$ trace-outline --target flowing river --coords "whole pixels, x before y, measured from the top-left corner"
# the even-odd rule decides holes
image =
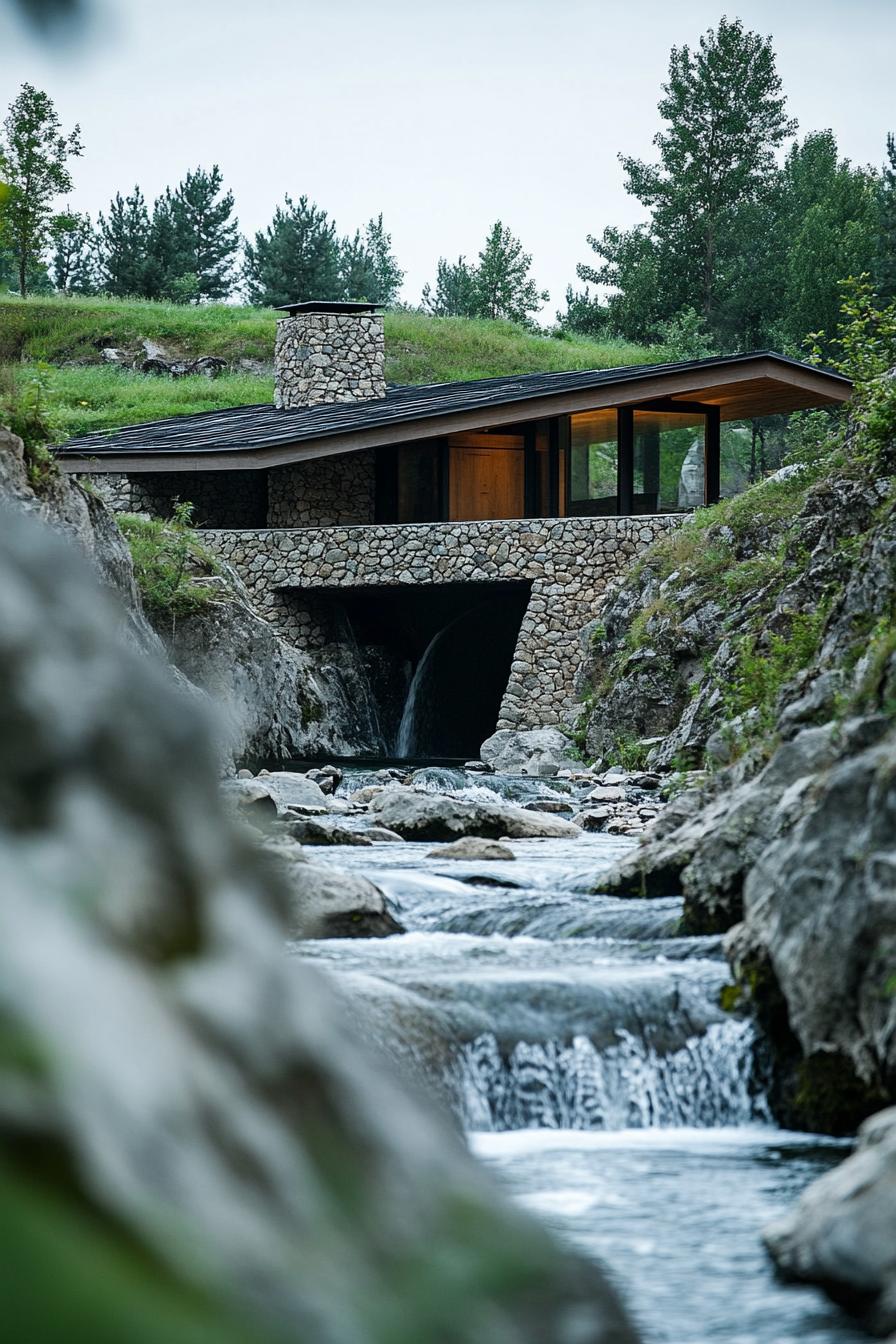
[[[313,859],[368,876],[389,896],[408,933],[383,940],[344,940],[296,944],[292,953],[328,966],[359,1011],[365,1027],[425,1086],[447,1099],[462,1119],[473,1150],[523,1204],[586,1254],[600,1260],[619,1286],[648,1344],[839,1344],[867,1339],[817,1291],[778,1284],[758,1238],[761,1226],[789,1205],[808,1182],[845,1155],[843,1145],[816,1136],[787,1133],[774,1126],[766,1104],[752,1027],[719,1009],[719,992],[729,978],[717,937],[677,937],[681,901],[618,899],[589,894],[596,876],[634,842],[598,834],[579,839],[514,841],[515,862],[453,861],[429,856],[434,844],[390,843],[320,850]],[[563,797],[563,784],[504,777],[492,780],[433,769],[421,781],[462,795],[487,787],[514,798]],[[342,792],[368,781],[356,776],[343,783]]]

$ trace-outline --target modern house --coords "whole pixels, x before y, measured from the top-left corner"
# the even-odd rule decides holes
[[[602,591],[639,551],[693,508],[738,489],[744,478],[728,423],[844,402],[852,390],[846,378],[770,352],[595,371],[524,375],[420,386],[386,385],[382,315],[373,304],[305,303],[286,306],[276,334],[274,404],[195,414],[73,439],[56,450],[63,470],[93,476],[116,507],[167,515],[176,499],[189,499],[210,543],[236,568],[283,635],[310,649],[329,650],[345,636],[346,620],[362,648],[387,648],[392,688],[379,696],[385,746],[395,746],[410,676],[432,676],[431,695],[409,697],[420,708],[421,722],[401,728],[403,744],[423,754],[465,754],[492,729],[561,723],[572,708],[579,629],[595,614]],[[464,706],[449,710],[458,664],[476,641],[482,706],[470,710],[470,677]],[[466,735],[444,730],[462,710],[476,720]],[[442,706],[441,724],[425,725],[425,702]]]

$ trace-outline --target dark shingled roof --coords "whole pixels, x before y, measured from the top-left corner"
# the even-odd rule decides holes
[[[243,406],[180,416],[94,433],[69,440],[55,450],[60,456],[97,457],[145,452],[154,454],[214,454],[284,446],[445,415],[519,403],[546,396],[620,386],[643,377],[715,368],[737,380],[737,365],[764,357],[784,366],[823,375],[849,395],[850,381],[840,375],[823,371],[770,351],[682,362],[585,371],[539,373],[433,384],[390,386],[384,398],[353,402],[331,403],[293,410],[278,410],[271,404]]]

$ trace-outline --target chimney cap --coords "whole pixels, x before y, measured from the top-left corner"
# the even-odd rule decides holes
[[[380,303],[359,302],[351,301],[304,301],[276,306],[275,310],[285,312],[291,315],[302,313],[341,314],[359,314],[372,312],[383,309],[384,305]]]

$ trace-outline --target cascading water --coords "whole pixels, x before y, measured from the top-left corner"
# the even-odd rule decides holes
[[[759,1229],[841,1153],[831,1143],[774,1129],[764,1095],[753,1027],[719,1009],[720,991],[729,978],[717,937],[678,937],[681,901],[608,898],[589,894],[596,873],[632,842],[586,834],[576,841],[514,841],[515,862],[440,861],[429,844],[384,844],[327,851],[326,860],[370,877],[394,903],[409,933],[384,940],[341,940],[295,946],[295,954],[326,964],[340,979],[370,1033],[439,1096],[448,1096],[470,1134],[470,1143],[524,1203],[587,1253],[603,1260],[620,1282],[648,1344],[841,1344],[864,1338],[812,1290],[778,1285],[760,1247]],[[569,783],[475,776],[443,769],[418,772],[415,785],[476,797],[485,789],[523,800],[567,797]]]
[[[436,650],[451,625],[444,627],[433,636],[423,653],[412,677],[402,715],[396,740],[395,755],[402,759],[412,758],[415,753],[418,735],[420,706],[429,703],[423,694]]]

